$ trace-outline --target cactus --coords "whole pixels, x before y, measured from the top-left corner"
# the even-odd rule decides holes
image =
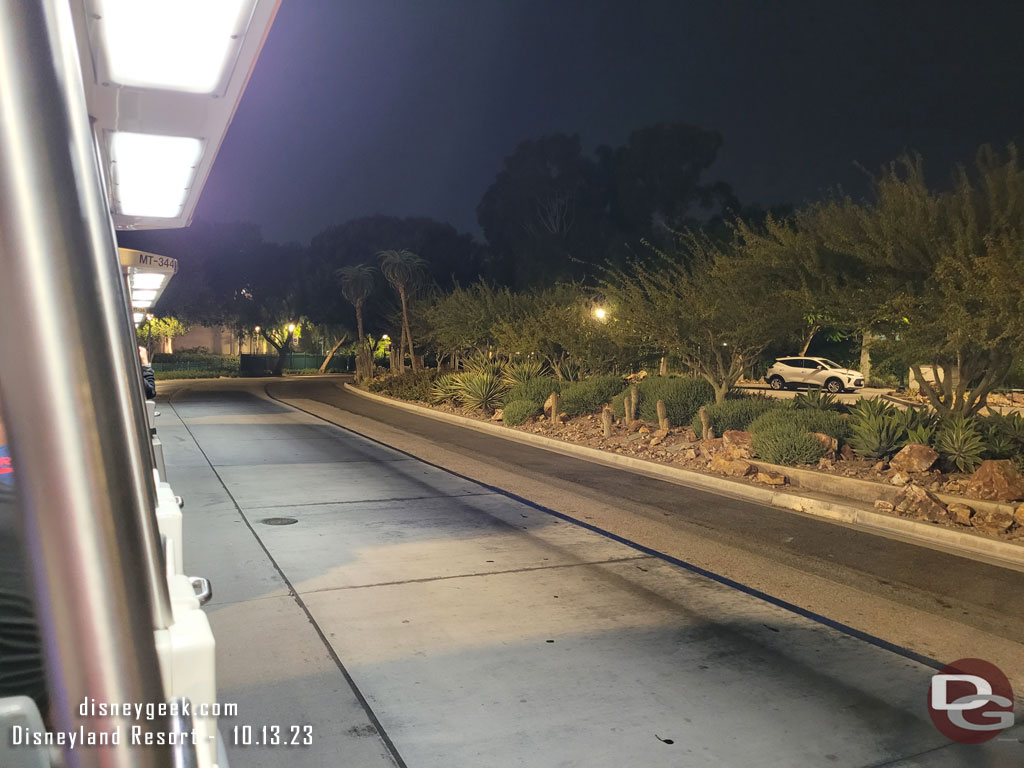
[[[605,438],[610,438],[612,434],[613,414],[612,409],[606,405],[602,412],[602,418],[603,434]]]
[[[629,424],[637,420],[638,401],[638,390],[635,384],[630,387],[628,402],[629,407],[627,412]]]
[[[715,438],[714,432],[705,406],[701,406],[698,411],[698,415],[702,426],[702,438],[706,440],[711,440]]]
[[[550,415],[551,422],[555,424],[558,420],[559,408],[559,394],[553,391],[548,399],[551,404]]]
[[[659,425],[659,429],[664,430],[671,429],[666,406],[663,400],[658,400],[656,406]]]

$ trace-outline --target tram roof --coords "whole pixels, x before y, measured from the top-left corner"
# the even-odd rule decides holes
[[[162,229],[188,226],[205,183],[277,11],[279,0],[75,0],[72,5],[87,104],[104,173],[113,221],[117,229]]]

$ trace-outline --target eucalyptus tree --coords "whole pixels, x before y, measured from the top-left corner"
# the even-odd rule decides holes
[[[404,356],[406,342],[414,372],[420,369],[420,365],[415,355],[413,342],[409,324],[408,301],[409,295],[422,283],[426,269],[426,261],[411,251],[402,249],[380,251],[377,255],[380,260],[381,271],[397,293],[400,299],[402,315],[402,344],[400,348]],[[404,369],[404,362],[400,367]]]

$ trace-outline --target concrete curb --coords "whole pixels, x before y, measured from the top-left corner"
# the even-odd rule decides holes
[[[561,454],[643,474],[679,484],[791,511],[807,514],[900,538],[907,541],[958,554],[970,554],[1024,569],[1024,546],[987,538],[980,535],[943,528],[928,523],[881,514],[839,499],[819,498],[749,485],[744,483],[558,440],[553,438],[517,430],[497,424],[433,410],[427,407],[368,392],[345,382],[342,388],[355,395],[413,413]],[[789,472],[792,468],[782,466],[781,471]]]

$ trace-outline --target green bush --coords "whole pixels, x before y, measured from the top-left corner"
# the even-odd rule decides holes
[[[432,370],[416,371],[405,371],[404,373],[388,374],[369,383],[369,390],[401,399],[425,402],[429,402],[433,381],[437,374]]]
[[[560,392],[564,384],[553,377],[539,377],[521,383],[510,388],[506,394],[504,399],[506,403],[516,400],[527,400],[544,403],[552,392]]]
[[[156,380],[174,380],[200,378],[217,378],[223,376],[237,376],[237,370],[234,374],[230,374],[217,370],[169,370],[167,371],[154,371],[154,376]]]
[[[690,424],[700,407],[714,402],[714,391],[711,385],[703,379],[688,377],[674,377],[649,376],[637,384],[639,404],[637,416],[644,421],[657,422],[657,403],[659,399],[665,401],[668,417],[673,426]],[[621,418],[624,413],[623,392],[612,399],[613,408],[617,417]]]
[[[766,422],[753,434],[752,449],[757,457],[772,464],[788,465],[809,464],[818,461],[825,453],[824,446],[807,431],[791,421]]]
[[[429,398],[429,402],[433,404],[438,404],[456,401],[458,394],[458,374],[446,373],[436,377],[432,384]]]
[[[885,413],[883,414],[869,414],[853,418],[851,423],[852,429],[850,444],[856,453],[864,458],[875,459],[886,459],[907,443],[907,430],[899,414]]]
[[[527,360],[512,361],[506,364],[502,373],[502,379],[508,386],[513,387],[520,385],[541,377],[545,375],[547,368],[543,361],[526,359]]]
[[[948,467],[954,467],[961,472],[973,472],[982,461],[982,455],[986,448],[981,429],[977,419],[958,415],[948,417],[941,422],[935,440],[935,449]]]
[[[560,395],[560,410],[567,414],[570,418],[598,411],[622,390],[623,380],[621,376],[606,375],[604,376],[595,376],[576,382],[567,382],[562,384]]]
[[[500,406],[507,388],[501,380],[499,373],[491,371],[480,373],[463,373],[458,375],[456,387],[459,402],[469,408],[490,413]]]
[[[177,353],[155,353],[152,358],[154,372],[165,372],[186,371],[191,373],[200,372],[215,372],[219,375],[237,376],[239,372],[240,360],[239,356],[225,355],[217,355],[200,352],[179,352]],[[183,376],[169,377],[162,378],[187,378]]]
[[[542,410],[542,405],[535,401],[521,399],[509,401],[503,408],[502,417],[503,422],[511,426],[517,426],[523,424],[528,418],[539,415]]]
[[[841,442],[847,439],[851,433],[851,420],[845,416],[835,412],[780,407],[769,409],[755,419],[749,426],[749,431],[755,434],[771,429],[783,424],[790,424],[805,432],[819,432],[830,436]]]
[[[743,396],[735,399],[728,399],[724,402],[707,405],[706,409],[714,434],[719,437],[727,430],[748,430],[752,422],[761,415],[771,410],[792,410],[789,401],[760,396]],[[702,424],[698,414],[694,416],[691,426],[698,437],[702,437]]]

